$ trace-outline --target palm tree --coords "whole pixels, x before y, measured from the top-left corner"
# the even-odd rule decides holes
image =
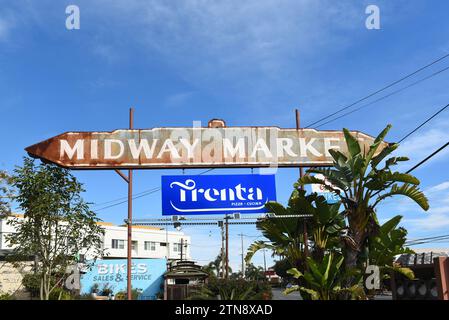
[[[263,235],[268,241],[259,240],[250,245],[245,260],[247,264],[249,263],[256,252],[263,249],[269,249],[276,255],[287,258],[290,264],[299,268],[302,264],[303,258],[303,233],[302,220],[295,218],[287,218],[277,219],[268,217],[257,222],[256,227],[261,231]],[[270,212],[278,216],[290,215],[297,214],[298,190],[294,190],[291,196],[287,208],[276,202],[268,202],[266,206]]]
[[[342,213],[348,224],[347,234],[343,237],[344,243],[345,265],[347,270],[352,270],[361,263],[362,251],[367,245],[368,237],[377,235],[380,227],[378,223],[375,211],[376,207],[382,200],[395,195],[402,195],[414,200],[423,210],[428,210],[429,206],[426,196],[418,189],[419,179],[407,173],[393,172],[391,167],[402,161],[408,161],[407,157],[393,157],[385,158],[398,148],[399,144],[395,143],[386,144],[383,140],[392,125],[388,125],[379,135],[367,150],[362,150],[358,141],[347,129],[343,129],[348,151],[346,154],[333,149],[328,150],[334,161],[333,168],[313,168],[307,171],[308,174],[298,180],[296,188],[308,184],[321,184],[325,188],[340,195],[344,209]],[[323,175],[332,185],[309,174],[310,173],[318,173]]]
[[[329,206],[324,197],[313,194],[307,195],[305,190],[294,189],[289,199],[288,206],[285,207],[276,202],[269,202],[265,205],[269,211],[279,217],[286,215],[308,214],[312,216],[307,222],[309,232],[309,244],[312,257],[319,260],[323,258],[326,251],[338,251],[340,248],[340,239],[346,226],[343,218],[339,213],[340,202]],[[254,254],[261,249],[268,249],[272,250],[274,254],[287,259],[290,265],[302,270],[305,265],[303,227],[304,220],[297,218],[272,218],[268,217],[257,222],[257,227],[268,241],[256,241],[249,247],[245,259],[247,263],[251,260]]]
[[[223,259],[222,258],[222,254],[220,253],[215,259],[208,264],[204,266],[203,265],[203,270],[208,273],[215,276],[220,277],[222,274],[222,263]],[[228,266],[228,273],[232,273],[232,270],[230,266]]]
[[[246,266],[245,271],[245,279],[248,280],[254,280],[256,281],[265,279],[265,276],[263,268],[259,266],[255,266],[254,264],[250,263]]]

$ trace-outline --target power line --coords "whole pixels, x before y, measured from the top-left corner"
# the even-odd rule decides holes
[[[411,135],[417,131],[423,126],[440,113],[446,109],[449,105],[448,103],[447,105],[443,107],[440,109],[430,117],[423,122],[407,134],[401,139],[398,141],[400,142],[404,141],[406,139]],[[406,173],[410,173],[411,172],[420,166],[434,156],[440,152],[444,149],[449,145],[449,140],[448,142],[435,151],[424,159],[408,170]],[[380,194],[380,190],[373,194],[373,196],[378,194],[379,192]],[[394,183],[391,183],[387,186],[390,186]]]
[[[411,246],[423,244],[434,243],[449,243],[449,237],[447,238],[445,238],[434,240],[425,241],[413,243],[410,244],[406,244],[407,246]]]
[[[447,105],[443,107],[440,109],[430,117],[427,119],[417,127],[410,132],[401,139],[398,143],[400,143],[410,136],[411,135],[418,130],[427,123],[435,117],[440,113],[444,111],[449,105],[448,103]]]
[[[389,97],[399,93],[426,80],[435,76],[449,69],[449,67],[440,70],[430,75],[416,81],[404,87],[394,91],[373,101],[370,102],[359,107],[327,121],[315,127],[315,128],[319,128],[325,125],[356,112],[367,107],[385,99]]]
[[[431,154],[422,160],[414,166],[407,171],[406,172],[407,174],[411,172],[429,160],[444,149],[449,145],[449,141],[446,143]],[[380,190],[379,190],[371,195],[374,196],[380,193],[382,191]],[[393,184],[393,182],[391,182],[385,187],[387,188]]]
[[[124,203],[127,202],[127,197],[121,197],[123,198],[118,198],[114,200],[107,201],[102,203],[95,204],[93,208],[98,207],[112,203],[118,204]],[[133,199],[134,199],[139,196],[156,190],[160,187],[154,187],[154,188],[146,190],[143,191],[135,194],[133,194]],[[121,201],[119,200],[124,200],[123,202],[117,203],[117,201]]]
[[[449,145],[449,141],[446,143],[438,149],[421,161],[406,172],[407,173],[409,173],[417,168],[427,161],[440,152],[444,149]]]
[[[413,239],[406,241],[406,243],[410,243],[419,241],[428,240],[432,240],[440,238],[444,238],[449,237],[449,234],[445,235],[436,236],[421,238]]]
[[[308,128],[323,121],[324,120],[329,118],[361,102],[366,100],[371,97],[405,80],[427,68],[431,66],[448,57],[449,53],[441,57],[424,66],[409,74],[381,88],[376,91],[365,96],[350,104],[343,107],[332,113],[327,115],[308,125],[304,128]]]
[[[94,207],[97,207],[105,205],[112,203],[114,203],[121,200],[127,199],[129,197],[122,197],[120,198],[119,198],[112,200],[100,203],[94,203]],[[157,187],[154,188],[146,190],[143,191],[135,194],[133,194],[133,196],[137,196],[151,191],[157,188]]]

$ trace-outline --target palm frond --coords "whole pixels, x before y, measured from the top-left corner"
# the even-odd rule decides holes
[[[403,195],[411,199],[416,203],[423,209],[426,211],[429,209],[429,205],[427,197],[424,194],[417,186],[408,184],[403,184],[400,188],[397,184],[393,184],[389,192],[381,195],[377,198],[372,207],[374,208],[379,202],[386,198],[396,195]]]
[[[391,143],[383,149],[382,150],[378,155],[373,157],[371,160],[371,166],[372,168],[376,168],[379,163],[387,156],[390,154],[399,147],[399,144],[395,143]]]
[[[245,257],[245,262],[248,263],[250,262],[255,253],[256,253],[260,250],[265,249],[272,249],[273,247],[272,245],[267,243],[263,241],[256,241],[250,245],[247,251],[247,253]]]
[[[352,135],[348,129],[344,128],[343,131],[345,137],[346,145],[347,143],[348,152],[351,158],[353,158],[361,153],[361,150],[360,145],[357,139]]]

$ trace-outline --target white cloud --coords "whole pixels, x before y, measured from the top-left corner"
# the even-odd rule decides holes
[[[433,231],[447,229],[449,226],[449,180],[441,183],[424,190],[425,195],[428,197],[430,208],[428,212],[421,213],[415,218],[407,218],[403,220],[404,224],[410,225],[411,231],[415,230],[420,231]],[[396,206],[401,209],[402,212],[408,212],[409,214],[416,211],[416,204],[413,208],[410,201],[406,202],[396,203]]]
[[[430,128],[426,130],[423,128],[415,133],[403,142],[394,154],[408,156],[411,161],[399,167],[399,170],[410,167],[410,164],[422,160],[447,142],[449,141],[449,121],[440,121],[427,124]],[[449,148],[446,148],[438,154],[430,161],[422,166],[428,165],[447,157],[449,154]],[[444,118],[444,113],[439,116]]]
[[[343,50],[352,43],[348,30],[363,30],[364,9],[354,3],[311,0],[281,2],[276,0],[218,1],[195,0],[178,2],[162,1],[104,1],[90,2],[84,6],[89,6],[88,19],[92,20],[101,17],[101,21],[107,21],[108,26],[113,25],[117,34],[108,34],[109,41],[115,42],[114,38],[120,38],[147,50],[148,59],[153,59],[159,56],[189,83],[212,90],[217,87],[233,90],[244,87],[247,96],[258,96],[279,88],[284,89],[299,85],[295,80],[306,81],[306,75],[314,70],[316,64],[325,62],[325,57],[322,52],[330,53]],[[292,62],[297,68],[293,73]]]

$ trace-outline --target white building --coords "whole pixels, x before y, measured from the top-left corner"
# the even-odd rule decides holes
[[[133,226],[132,231],[132,258],[166,258],[170,260],[176,260],[181,259],[181,252],[183,261],[191,259],[190,254],[190,236],[186,236],[183,232],[175,231],[169,231],[158,227],[148,226]],[[110,223],[100,223],[105,229],[104,241],[103,242],[106,255],[105,258],[127,258],[127,227],[114,225]]]
[[[133,226],[132,231],[132,258],[166,258],[169,260],[177,260],[181,259],[181,251],[183,260],[190,260],[190,237],[179,231],[169,231],[162,228],[150,226]],[[103,239],[103,248],[105,251],[104,259],[123,258],[127,258],[127,227],[123,225],[115,225],[111,223],[103,222],[97,223],[104,228],[105,232]],[[14,228],[7,224],[7,218],[0,221],[0,251],[6,252],[11,248],[6,239],[6,235],[15,232]],[[23,219],[23,215],[15,215],[18,219]]]

